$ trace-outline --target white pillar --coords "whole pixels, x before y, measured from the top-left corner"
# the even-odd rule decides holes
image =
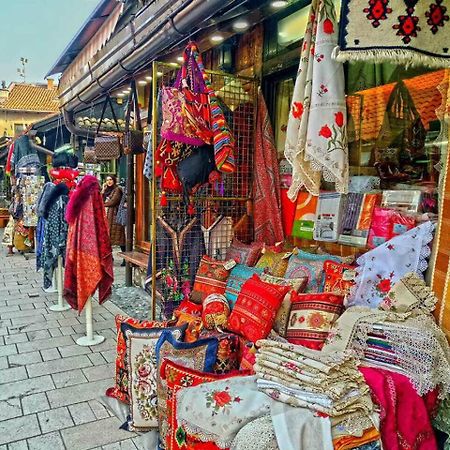
[[[77,339],[76,343],[81,346],[90,346],[97,345],[101,343],[105,340],[105,337],[100,335],[94,335],[93,330],[93,314],[92,299],[89,297],[84,308],[86,317],[86,336],[81,337]]]
[[[63,272],[62,257],[58,255],[58,265],[56,271],[56,281],[58,296],[58,304],[54,305],[49,308],[51,311],[58,312],[65,311],[70,309],[70,305],[64,304],[63,295]]]

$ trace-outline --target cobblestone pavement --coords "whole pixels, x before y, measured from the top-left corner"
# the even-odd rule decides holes
[[[144,449],[139,436],[119,429],[120,423],[103,405],[100,398],[108,387],[113,384],[115,352],[115,336],[114,315],[123,312],[110,301],[101,306],[94,302],[94,330],[106,337],[105,343],[92,347],[79,347],[75,342],[85,331],[84,315],[78,316],[75,311],[51,312],[48,308],[57,301],[57,294],[46,294],[42,289],[42,273],[35,273],[35,258],[31,255],[29,260],[18,254],[13,257],[6,257],[5,247],[0,247],[0,450],[81,450],[94,449],[115,450]],[[119,279],[123,275],[120,260],[115,260],[115,270]]]

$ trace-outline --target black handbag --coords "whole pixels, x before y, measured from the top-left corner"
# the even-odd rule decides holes
[[[129,101],[127,111],[123,141],[124,154],[141,154],[145,152],[144,145],[144,134],[142,129],[138,99],[138,95],[135,80],[132,80],[131,87],[132,92]],[[131,113],[131,108],[134,108],[134,121],[136,125],[136,129],[130,129]]]

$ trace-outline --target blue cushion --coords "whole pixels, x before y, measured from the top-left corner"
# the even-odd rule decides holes
[[[249,279],[255,274],[260,275],[263,273],[264,269],[262,268],[249,267],[241,264],[237,264],[232,270],[228,279],[225,292],[225,296],[229,303],[231,309],[233,308],[237,300],[240,291],[244,283]]]

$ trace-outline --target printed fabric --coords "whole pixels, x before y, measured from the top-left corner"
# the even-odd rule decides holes
[[[264,244],[265,243],[259,242],[254,242],[250,244],[245,244],[236,239],[233,239],[231,247],[227,250],[226,259],[228,260],[233,259],[237,264],[241,264],[249,266],[255,266],[256,263],[261,254]]]
[[[279,450],[271,416],[270,415],[266,415],[252,421],[243,427],[237,434],[229,450]]]
[[[203,302],[203,309],[201,314],[203,323],[206,329],[218,329],[226,326],[230,312],[230,308],[227,300],[225,296],[221,294],[209,294]]]
[[[360,0],[344,0],[342,4],[342,10],[339,46],[340,50],[337,56],[339,61],[370,61],[377,63],[388,61],[407,66],[416,65],[434,67],[450,67],[450,57],[447,44],[450,2],[446,0],[425,1],[411,0],[370,1]]]
[[[335,190],[340,193],[346,193],[348,185],[348,159],[345,90],[343,65],[332,59],[332,53],[337,45],[338,35],[337,19],[333,0],[312,0],[310,9],[309,18],[304,36],[299,67],[295,84],[287,128],[285,150],[285,157],[293,167],[292,185],[289,190],[289,199],[295,200],[299,191],[302,187],[315,196],[319,195],[321,176],[327,181],[335,183]]]
[[[259,89],[258,96],[258,100],[254,158],[254,182],[253,186],[254,214],[254,235],[256,241],[264,242],[268,245],[272,245],[283,240],[284,238],[281,215],[281,208],[280,183],[278,163],[277,150],[275,145],[274,136],[267,107],[261,90]]]
[[[239,294],[242,288],[243,284],[255,274],[260,275],[263,273],[263,269],[259,268],[248,267],[244,265],[237,264],[232,270],[228,279],[225,292],[225,296],[230,304],[231,309],[233,308],[237,300]]]
[[[18,183],[22,205],[23,205],[23,224],[27,227],[36,227],[37,225],[38,219],[36,207],[40,195],[44,186],[44,178],[40,176],[30,175],[25,175],[18,179]]]
[[[255,266],[255,267],[263,269],[271,275],[278,277],[282,277],[285,275],[291,253],[281,252],[282,253],[269,250],[265,250],[263,254],[258,261]]]
[[[421,276],[428,266],[427,259],[431,253],[429,245],[433,237],[434,225],[430,222],[426,222],[398,236],[357,258],[357,275],[355,281],[355,285],[351,290],[347,306],[368,306],[374,309],[383,301],[393,285],[409,272],[414,272]]]

